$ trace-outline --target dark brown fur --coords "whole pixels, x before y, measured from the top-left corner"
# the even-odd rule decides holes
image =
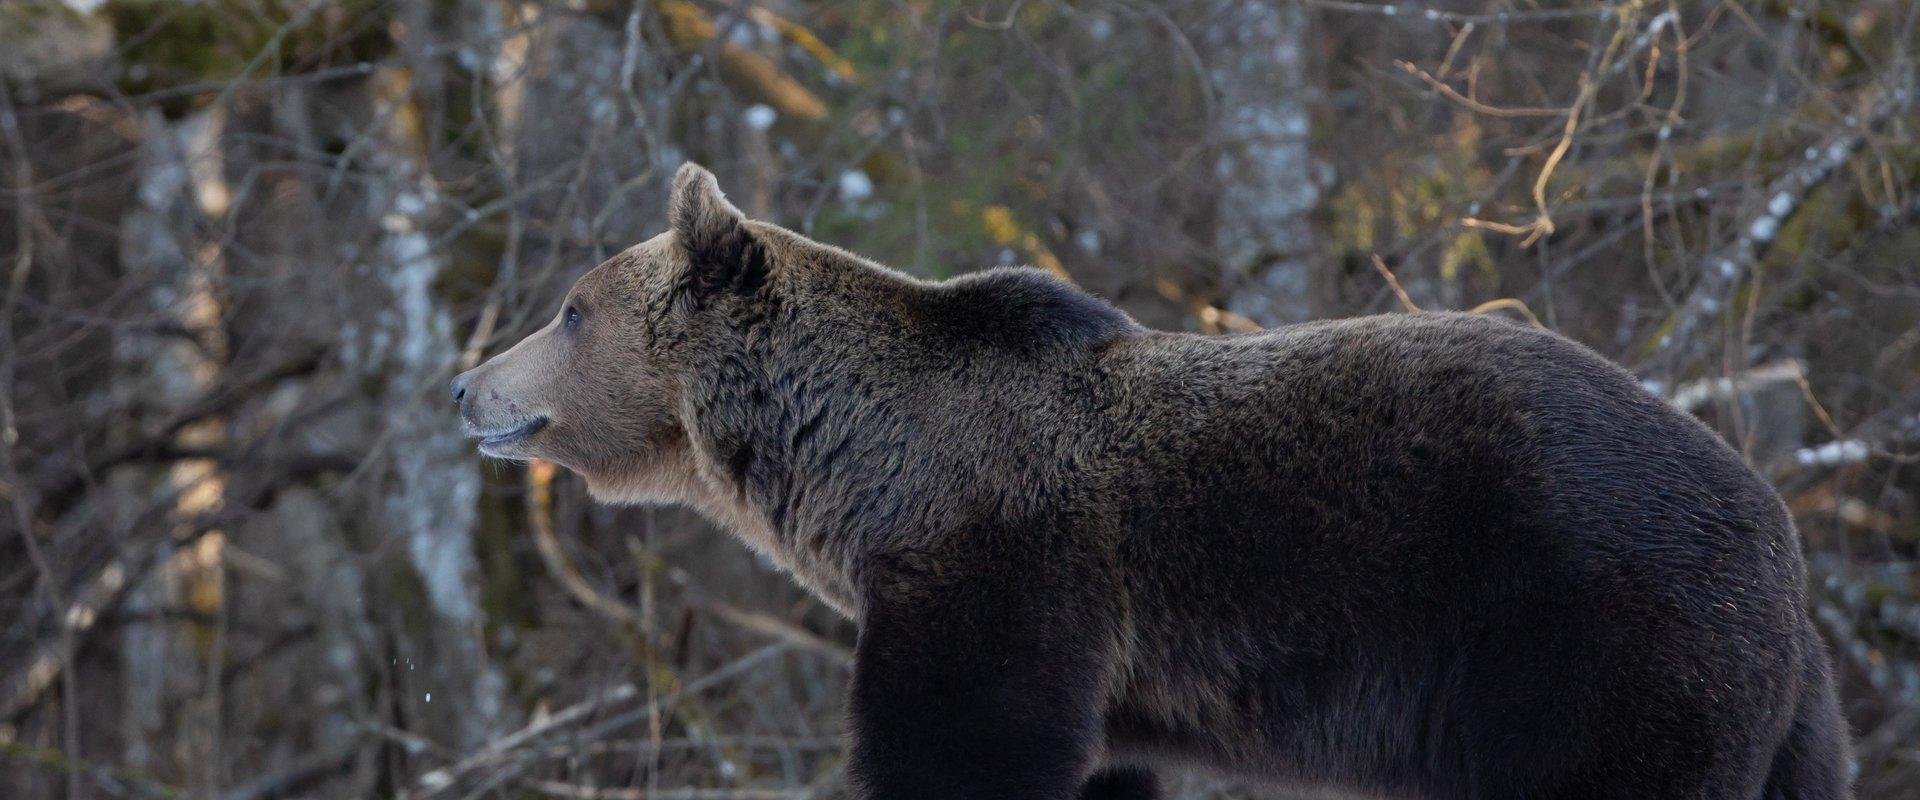
[[[1822,646],[1806,615],[1798,539],[1776,495],[1713,434],[1583,347],[1541,330],[1464,314],[1399,315],[1309,324],[1249,336],[1205,337],[1147,331],[1108,305],[1033,270],[995,270],[941,283],[920,282],[771,225],[742,219],[704,170],[688,165],[675,179],[670,231],[584,276],[553,324],[454,384],[475,433],[528,432],[483,443],[496,456],[549,458],[581,473],[603,500],[692,504],[780,563],[861,626],[852,696],[852,777],[865,798],[1149,798],[1155,766],[1198,763],[1258,780],[1394,796],[1444,798],[1847,798],[1846,744]]]

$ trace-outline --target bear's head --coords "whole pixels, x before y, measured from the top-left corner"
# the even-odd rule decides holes
[[[481,452],[498,458],[549,460],[583,475],[595,497],[616,502],[700,502],[702,487],[686,421],[699,410],[688,386],[738,346],[739,322],[775,260],[792,257],[801,237],[746,219],[721,193],[711,173],[689,162],[676,173],[669,202],[670,230],[606,261],[579,278],[550,322],[510,349],[454,379],[452,389],[468,433],[478,439]]]
[[[669,231],[611,258],[579,279],[546,327],[452,382],[465,424],[488,456],[552,461],[583,476],[593,497],[612,503],[689,504],[755,542],[790,520],[797,502],[828,503],[885,490],[903,447],[922,448],[927,458],[958,460],[961,452],[999,446],[981,431],[1010,430],[998,408],[1054,408],[1069,391],[1068,371],[1082,368],[1103,343],[1143,330],[1121,311],[1036,269],[990,269],[935,283],[922,281],[768,223],[746,219],[723,195],[710,172],[689,163],[676,173],[669,201]]]

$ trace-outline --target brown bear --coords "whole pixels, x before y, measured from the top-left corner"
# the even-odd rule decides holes
[[[705,170],[688,164],[674,178],[669,230],[586,273],[548,326],[453,383],[465,422],[490,456],[549,459],[582,474],[596,497],[615,503],[683,503],[705,512],[856,622],[860,632],[850,698],[850,777],[861,798],[1152,798],[1157,768],[1198,764],[1261,782],[1408,798],[1848,798],[1848,748],[1823,646],[1807,614],[1799,540],[1776,493],[1711,432],[1584,347],[1544,330],[1479,316],[1439,313],[1376,316],[1214,337],[1146,330],[1110,305],[1033,269],[997,269],[936,283],[917,280],[770,224],[744,219]]]

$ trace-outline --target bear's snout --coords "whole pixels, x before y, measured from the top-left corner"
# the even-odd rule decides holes
[[[476,409],[477,396],[473,389],[479,375],[485,368],[484,364],[457,375],[451,380],[449,386],[451,396],[458,409],[461,418],[471,429],[482,423],[480,409]]]

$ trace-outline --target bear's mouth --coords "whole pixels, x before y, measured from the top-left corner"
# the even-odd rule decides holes
[[[490,450],[512,445],[538,432],[548,425],[549,417],[539,416],[515,428],[490,434],[482,433],[478,444],[483,449]]]

